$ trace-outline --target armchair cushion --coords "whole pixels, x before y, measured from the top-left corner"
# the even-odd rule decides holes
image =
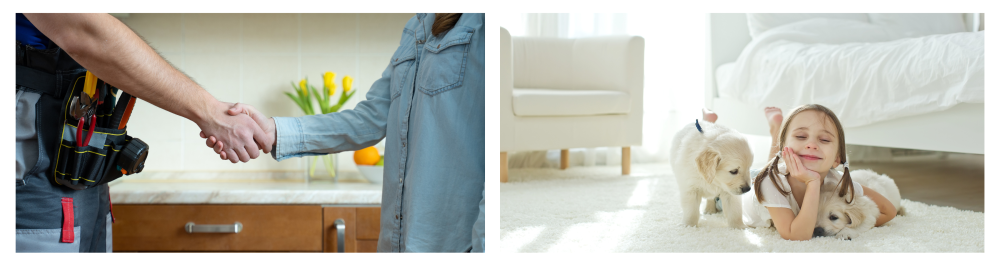
[[[512,105],[515,116],[576,116],[618,114],[628,114],[631,108],[630,96],[627,92],[612,90],[579,90],[514,88],[512,94]]]

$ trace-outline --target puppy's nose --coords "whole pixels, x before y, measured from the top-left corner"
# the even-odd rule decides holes
[[[822,227],[815,227],[813,235],[813,237],[818,237],[823,236],[825,231],[824,230]]]
[[[745,193],[749,191],[750,191],[751,188],[748,186],[742,186],[741,189],[741,194]]]

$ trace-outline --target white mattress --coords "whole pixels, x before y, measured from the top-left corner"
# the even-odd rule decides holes
[[[719,96],[735,98],[761,109],[767,106],[791,107],[811,103],[821,104],[836,112],[844,127],[854,127],[897,118],[944,110],[960,103],[984,103],[984,32],[966,32],[897,39],[901,36],[888,27],[858,21],[818,18],[792,23],[768,30],[751,41],[732,66],[722,65],[716,73]]]
[[[514,88],[512,94],[513,113],[517,116],[581,116],[615,114],[628,114],[631,101],[629,94],[623,91],[605,90],[570,90]]]

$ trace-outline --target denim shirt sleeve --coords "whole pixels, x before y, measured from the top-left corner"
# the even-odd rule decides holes
[[[386,126],[391,99],[390,94],[390,78],[394,66],[390,64],[383,72],[381,78],[375,81],[366,95],[366,100],[358,103],[355,108],[333,113],[317,115],[310,115],[298,117],[274,117],[276,128],[276,135],[275,150],[271,153],[273,158],[279,161],[294,157],[320,155],[355,150],[374,145],[386,136]]]

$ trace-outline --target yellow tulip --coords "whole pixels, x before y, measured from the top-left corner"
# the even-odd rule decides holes
[[[345,93],[349,92],[352,88],[353,78],[352,78],[349,76],[345,76],[343,79],[343,85],[344,93]]]
[[[336,75],[334,72],[329,72],[329,71],[323,74],[324,84],[324,85],[327,89],[328,96],[332,96],[334,93],[336,86],[332,79],[334,79]]]
[[[299,84],[300,84],[300,87],[303,92],[304,95],[307,96],[308,96],[307,81],[306,79],[302,79]]]

